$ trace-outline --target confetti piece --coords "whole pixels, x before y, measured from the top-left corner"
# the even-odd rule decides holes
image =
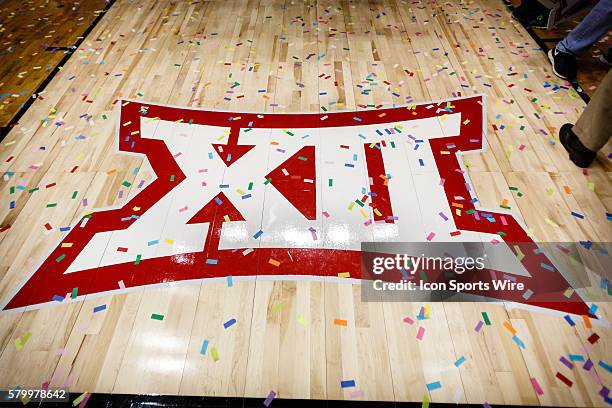
[[[490,321],[487,313],[485,312],[481,312],[481,314],[483,317],[484,321],[487,326],[489,326],[491,325],[491,321]]]
[[[342,326],[346,327],[348,322],[346,321],[348,320],[339,319],[335,319],[334,322],[334,324],[338,326]]]
[[[565,376],[559,372],[557,372],[555,376],[569,387],[572,387],[573,383],[572,381]]]
[[[514,335],[516,335],[517,332],[516,331],[509,322],[507,322],[507,321],[503,323],[503,326]]]
[[[106,310],[107,306],[106,304],[102,304],[104,305],[100,305],[93,308],[93,312],[96,313],[101,311]]]
[[[524,343],[518,336],[514,335],[512,338],[515,342],[520,347],[524,349],[526,349],[526,347]]]
[[[466,361],[466,358],[463,356],[462,356],[457,360],[456,360],[454,364],[457,368],[458,367]]]
[[[437,389],[442,388],[440,381],[436,381],[431,383],[426,384],[426,387],[428,391],[432,391]]]
[[[476,326],[474,330],[477,332],[479,332],[484,324],[484,322],[483,321],[479,321]]]
[[[150,318],[156,320],[162,321],[164,319],[164,315],[156,314],[152,314]]]
[[[342,380],[340,385],[341,385],[342,388],[348,388],[355,387],[356,385],[355,380]]]
[[[232,318],[223,324],[224,328],[226,329],[230,327],[235,324],[236,324],[237,320]]]
[[[205,355],[209,344],[209,342],[208,340],[204,340],[201,347],[200,353],[201,355]]]
[[[421,326],[422,327],[419,327],[416,337],[418,340],[422,340],[425,332],[425,328]]]
[[[272,391],[270,391],[266,399],[264,400],[263,405],[267,407],[269,407],[276,396],[277,395],[276,392]]]
[[[536,378],[532,377],[531,376],[530,380],[533,387],[537,395],[543,395],[544,393],[541,387]]]
[[[218,361],[219,359],[218,351],[217,351],[216,347],[212,347],[211,350],[211,356],[214,362]]]
[[[587,340],[588,340],[590,344],[594,344],[595,343],[599,340],[600,336],[596,333],[594,333],[590,336],[589,336]]]

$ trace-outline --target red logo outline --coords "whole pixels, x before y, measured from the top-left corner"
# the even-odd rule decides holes
[[[485,147],[485,118],[484,95],[386,109],[317,113],[240,113],[173,107],[128,100],[121,101],[118,129],[118,152],[129,154],[144,154],[158,177],[119,208],[97,210],[81,218],[43,261],[9,298],[0,303],[2,310],[22,309],[52,302],[54,296],[62,298],[74,288],[78,288],[78,298],[117,291],[120,280],[129,288],[181,281],[226,277],[218,271],[229,270],[234,277],[249,276],[290,275],[324,277],[337,277],[340,272],[351,272],[351,278],[360,278],[360,251],[317,248],[258,248],[244,256],[242,250],[215,250],[217,264],[207,264],[210,242],[218,243],[223,217],[218,211],[210,219],[208,238],[203,251],[141,260],[137,268],[132,261],[64,274],[66,270],[96,233],[125,229],[186,178],[163,140],[142,138],[140,134],[141,116],[230,128],[234,136],[240,128],[270,128],[281,129],[371,125],[434,117],[461,112],[462,121],[459,135],[429,140],[440,177],[444,179],[444,190],[449,206],[457,196],[465,197],[463,215],[451,214],[458,230],[496,234],[503,230],[505,242],[527,243],[538,248],[511,212],[488,211],[478,208],[473,202],[457,155],[467,152],[482,151]],[[575,291],[566,299],[560,291],[558,301],[550,302],[550,292],[545,302],[535,294],[527,302],[518,294],[508,294],[505,300],[577,314],[588,314],[588,307]],[[549,287],[570,287],[562,274],[542,270],[542,276],[534,275],[534,267],[547,259],[545,254],[531,251],[521,261],[533,277],[516,276],[516,282],[544,281]],[[228,156],[226,166],[230,165],[253,147],[238,145],[236,135],[225,147],[236,150],[238,158]],[[504,228],[477,216],[477,212],[486,212],[494,217],[505,216]],[[268,263],[270,258],[282,261],[283,269]],[[221,158],[224,145],[214,145]],[[60,242],[71,242],[72,247],[62,247]],[[465,216],[470,209],[476,216]],[[182,262],[177,263],[173,258],[178,256]]]

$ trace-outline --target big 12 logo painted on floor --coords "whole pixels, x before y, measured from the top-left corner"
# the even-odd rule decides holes
[[[484,149],[484,96],[472,97],[386,109],[319,113],[266,114],[212,111],[158,105],[135,101],[121,101],[117,138],[118,151],[130,155],[140,155],[156,176],[152,181],[125,184],[132,189],[125,204],[87,213],[73,226],[27,280],[2,303],[4,311],[66,300],[76,287],[78,298],[163,283],[226,277],[290,276],[296,279],[360,278],[360,242],[429,241],[521,242],[535,244],[511,212],[483,211],[469,185],[458,154]],[[577,295],[540,298],[538,289],[547,286],[570,287],[558,270],[534,271],[532,265],[551,264],[542,252],[529,251],[520,262],[531,267],[528,274],[515,276],[531,293],[529,297],[508,293],[503,299],[582,314],[588,309]]]

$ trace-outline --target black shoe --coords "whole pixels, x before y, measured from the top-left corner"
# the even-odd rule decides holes
[[[569,157],[572,162],[579,167],[586,168],[593,162],[596,156],[596,152],[594,152],[585,147],[576,135],[572,130],[573,124],[567,123],[562,126],[559,132],[559,138],[565,150],[569,153]]]
[[[562,79],[571,81],[575,79],[577,75],[577,62],[576,57],[570,54],[559,51],[556,47],[548,51],[548,57],[552,65],[553,71],[555,75]]]

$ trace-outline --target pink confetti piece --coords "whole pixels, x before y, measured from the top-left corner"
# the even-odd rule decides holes
[[[423,327],[419,327],[416,337],[418,340],[422,340],[425,332],[425,328]]]
[[[358,398],[363,396],[364,394],[365,393],[361,390],[357,390],[349,393],[349,396],[352,398]]]
[[[414,320],[410,317],[408,316],[403,319],[404,322],[411,325],[414,324]]]
[[[70,373],[64,382],[63,381],[62,388],[67,388],[72,382],[74,378],[74,373],[71,373],[71,375]]]
[[[119,280],[121,281],[118,281],[118,286],[121,288],[119,289],[124,289],[126,288],[125,284],[123,280]]]
[[[538,395],[543,395],[544,393],[536,378],[532,377],[531,376],[530,380],[533,387],[537,394]]]
[[[426,236],[427,241],[432,241],[436,234],[434,232],[430,232],[427,236],[427,238]]]

